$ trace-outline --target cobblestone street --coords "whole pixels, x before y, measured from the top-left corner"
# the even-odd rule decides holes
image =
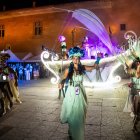
[[[57,87],[51,84],[46,80],[35,80],[27,82],[25,81],[20,82],[19,87],[20,91],[20,95],[23,102],[22,104],[15,104],[12,110],[10,111],[4,116],[0,120],[0,140],[68,140],[68,126],[60,123],[59,117],[61,108],[62,100],[58,100],[58,91]],[[140,134],[134,134],[132,131],[132,119],[129,113],[124,113],[123,110],[125,104],[127,92],[127,87],[121,84],[114,87],[106,89],[86,88],[89,103],[85,128],[85,140],[136,140],[140,139]]]

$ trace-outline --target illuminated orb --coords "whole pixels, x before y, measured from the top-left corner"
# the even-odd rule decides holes
[[[65,37],[61,35],[62,36],[58,36],[60,37],[58,38],[60,42],[62,42],[66,40],[66,38]]]
[[[4,80],[6,80],[6,76],[4,74],[3,79]]]

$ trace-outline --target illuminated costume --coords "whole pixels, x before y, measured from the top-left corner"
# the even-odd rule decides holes
[[[17,81],[18,77],[17,79],[17,74],[16,73],[13,69],[9,68],[9,73],[10,71],[9,78],[9,82],[12,93],[14,98],[17,103],[22,103],[19,97],[18,83]]]
[[[62,123],[68,123],[69,125],[69,135],[71,136],[72,140],[84,140],[84,125],[86,116],[87,106],[87,99],[85,90],[83,84],[83,80],[84,71],[84,66],[82,66],[80,62],[80,64],[78,64],[78,71],[74,70],[74,66],[72,61],[69,67],[69,71],[67,79],[68,81],[68,86],[62,106],[61,114],[60,118]],[[76,47],[72,48],[71,48],[69,52],[69,57],[77,56],[80,57],[84,54],[83,53],[80,48]],[[63,82],[65,81],[64,79]]]
[[[129,34],[129,40],[131,43],[129,50],[126,51],[129,51],[129,57],[126,55],[121,54],[118,58],[119,59],[121,63],[123,63],[125,70],[131,77],[131,83],[129,85],[130,89],[129,92],[125,106],[124,110],[123,111],[128,112],[132,112],[134,113],[130,116],[134,117],[133,123],[134,123],[133,127],[133,131],[136,132],[137,132],[137,128],[136,126],[139,120],[140,116],[140,85],[140,58],[137,56],[140,56],[140,49],[139,51],[140,45],[138,40],[135,40],[135,44],[131,39],[131,37]]]
[[[1,107],[2,107],[1,110],[2,110],[0,114],[3,115],[6,113],[6,109],[10,109],[13,105],[12,99],[13,95],[10,88],[8,77],[9,72],[7,67],[5,61],[9,59],[10,55],[9,57],[9,54],[1,53],[0,56],[0,94],[3,96],[1,96],[2,98],[0,99]]]
[[[13,105],[13,97],[15,98],[17,102],[21,103],[21,102],[19,98],[18,87],[17,80],[17,76],[15,71],[11,68],[6,65],[6,59],[7,61],[10,57],[10,55],[6,53],[1,53],[0,56],[0,93],[2,98],[0,100],[1,105],[2,109],[0,110],[2,110],[0,114],[3,115],[6,113],[6,109],[10,109]]]

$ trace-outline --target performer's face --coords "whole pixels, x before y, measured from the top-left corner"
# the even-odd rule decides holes
[[[79,57],[74,56],[72,59],[72,60],[74,64],[78,64],[80,60],[79,61]]]

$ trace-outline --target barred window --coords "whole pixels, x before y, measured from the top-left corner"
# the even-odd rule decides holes
[[[0,38],[4,38],[5,34],[5,26],[4,25],[0,25]]]
[[[40,22],[35,22],[34,30],[34,34],[37,35],[42,35],[42,23]]]

